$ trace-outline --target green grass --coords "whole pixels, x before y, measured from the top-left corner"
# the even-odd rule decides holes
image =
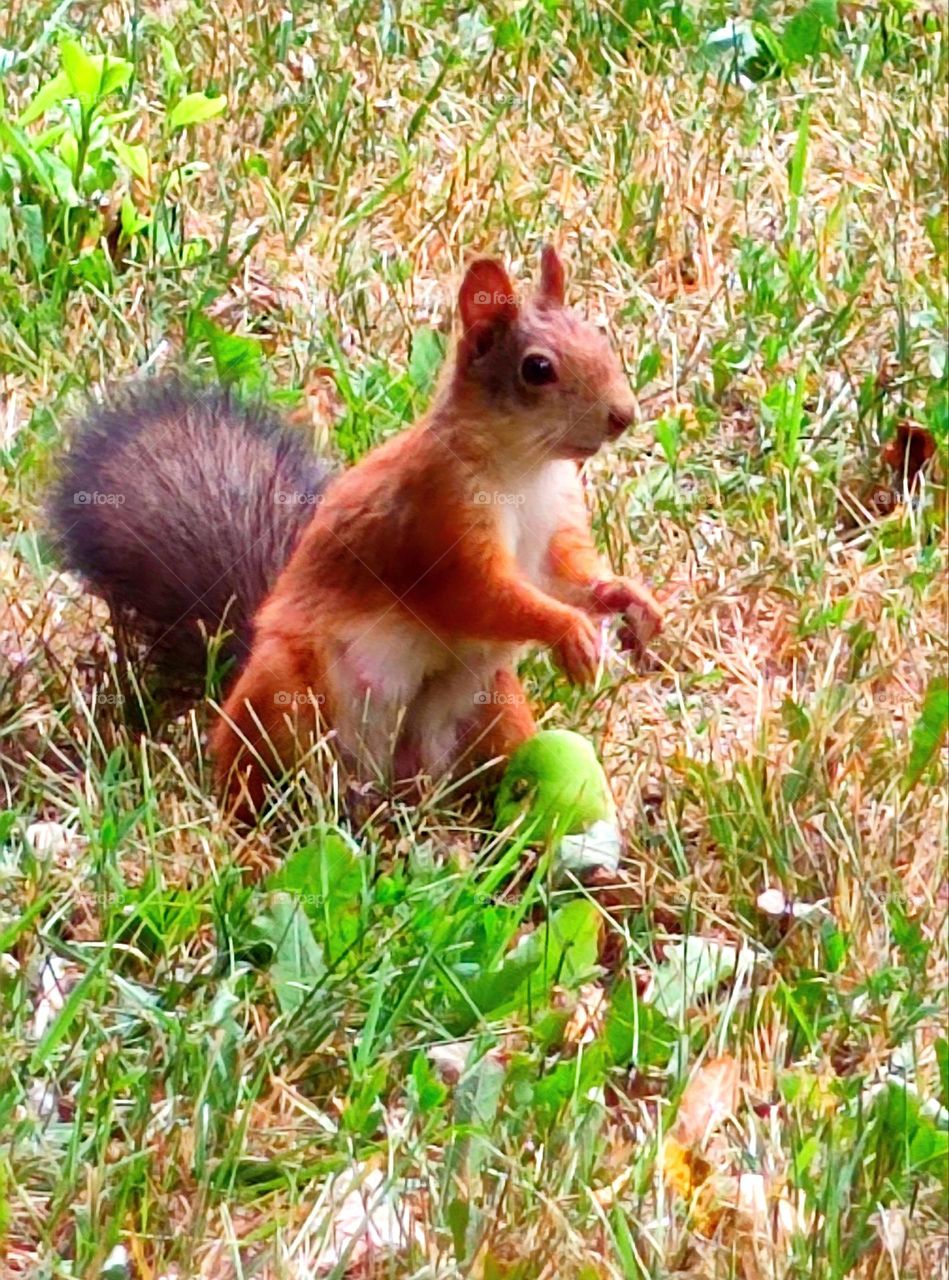
[[[238,5],[61,6],[42,0],[0,18],[0,522],[0,1272],[14,1276],[211,1276],[309,1277],[332,1230],[352,1220],[354,1178],[412,1222],[398,1250],[355,1263],[349,1273],[413,1277],[929,1277],[944,1273],[947,1200],[946,635],[947,294],[946,13],[933,3],[755,5],[752,25],[722,36],[730,6],[669,3]],[[641,572],[670,600],[669,624],[648,670],[613,670],[596,691],[573,692],[543,655],[524,668],[538,708],[595,740],[619,803],[627,849],[617,882],[554,886],[545,858],[490,833],[491,813],[438,790],[417,806],[388,805],[355,830],[338,796],[298,779],[262,834],[242,835],[219,817],[203,749],[208,709],[143,732],[124,711],[104,610],[58,569],[41,508],[73,415],[91,386],[183,359],[282,405],[312,438],[348,461],[422,410],[450,332],[453,292],[467,256],[497,252],[525,279],[549,237],[569,261],[571,298],[610,328],[640,397],[642,423],[589,473],[597,535],[618,571]],[[904,423],[930,431],[937,454],[910,494],[880,454]],[[736,964],[674,980],[675,945],[688,938],[707,961],[724,945]],[[716,1113],[702,1065],[724,1056],[738,1064],[726,1115]],[[64,67],[78,80],[43,112],[28,107]],[[757,905],[765,888],[782,889],[785,915]],[[874,485],[888,495],[882,516],[866,509]],[[706,1120],[692,1142],[682,1115]]]

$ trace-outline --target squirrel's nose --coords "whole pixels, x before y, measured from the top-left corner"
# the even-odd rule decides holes
[[[632,409],[625,408],[621,409],[613,409],[608,413],[607,432],[610,439],[616,439],[629,427],[633,420],[634,414]]]

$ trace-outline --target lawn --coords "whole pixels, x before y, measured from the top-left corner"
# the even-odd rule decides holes
[[[2,1277],[482,1277],[486,1280],[603,1280],[607,1277],[889,1278],[946,1276],[949,1167],[946,476],[949,446],[946,7],[921,1],[725,4],[662,0],[312,4],[12,2],[0,20],[0,1268]],[[641,573],[668,605],[667,627],[644,664],[614,655],[595,689],[572,690],[546,654],[528,657],[523,674],[544,723],[588,735],[608,771],[625,844],[619,872],[555,877],[552,854],[494,830],[490,801],[432,786],[417,804],[388,802],[357,823],[339,788],[293,779],[256,832],[233,827],[219,814],[203,745],[213,712],[203,705],[168,714],[121,679],[106,609],[59,567],[44,500],[84,399],[123,377],[186,366],[281,408],[300,433],[346,463],[423,411],[452,331],[454,296],[466,260],[495,253],[526,283],[547,240],[565,257],[570,300],[612,334],[640,403],[634,429],[585,468],[598,539],[617,571]]]

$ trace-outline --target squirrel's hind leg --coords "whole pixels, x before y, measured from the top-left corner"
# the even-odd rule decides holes
[[[533,736],[536,726],[528,698],[521,681],[512,669],[502,668],[495,675],[490,697],[480,705],[477,740],[472,749],[479,759],[486,760],[500,757],[506,760],[524,741]]]
[[[251,659],[224,704],[221,717],[211,734],[211,747],[219,786],[235,815],[245,820],[260,810],[269,778],[278,777],[300,759],[321,729],[321,695],[315,690],[319,683],[287,647],[274,640],[258,644]]]
[[[471,713],[460,724],[453,759],[444,763],[457,777],[490,761],[500,761],[500,769],[517,748],[535,733],[536,725],[526,692],[514,670],[506,667],[497,670],[479,694]],[[493,779],[493,770],[489,774],[479,771],[479,785]]]

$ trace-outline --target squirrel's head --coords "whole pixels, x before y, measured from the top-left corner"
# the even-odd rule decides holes
[[[635,407],[629,384],[619,360],[603,333],[564,305],[565,282],[562,262],[552,246],[543,250],[539,284],[529,301],[521,303],[504,268],[492,259],[479,259],[470,265],[460,288],[459,305],[462,329],[452,381],[457,395],[471,394],[502,430],[517,435],[509,444],[535,457],[582,459],[593,455],[605,441],[617,438],[633,421]]]

